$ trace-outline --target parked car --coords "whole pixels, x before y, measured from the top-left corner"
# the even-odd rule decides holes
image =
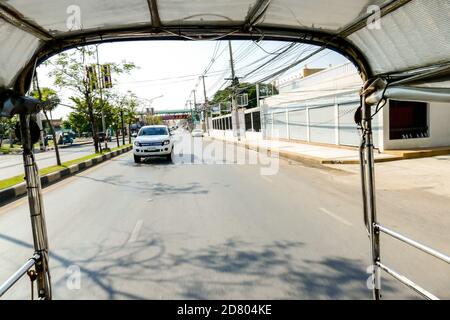
[[[193,129],[191,133],[192,137],[203,137],[204,133],[202,129]]]
[[[99,142],[103,142],[108,141],[106,142],[111,142],[112,139],[110,135],[109,135],[104,132],[98,132],[97,134]]]
[[[161,125],[154,125],[150,126],[145,126],[140,129],[137,137],[134,142],[133,149],[134,161],[138,164],[142,158],[154,156],[164,156],[170,161],[172,160],[173,142],[171,135],[167,126]]]

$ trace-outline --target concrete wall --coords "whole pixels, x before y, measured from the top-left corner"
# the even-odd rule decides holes
[[[235,138],[232,130],[210,130],[210,136],[214,138],[219,138],[229,140],[235,140]],[[249,140],[253,140],[253,141],[262,139],[262,133],[260,132],[245,132],[245,136],[243,136],[244,139]]]
[[[393,150],[397,149],[400,150],[421,148],[440,147],[445,147],[450,146],[450,103],[441,103],[433,102],[428,104],[428,115],[429,137],[425,138],[410,139],[392,140],[389,139],[389,104],[383,109],[383,150]]]

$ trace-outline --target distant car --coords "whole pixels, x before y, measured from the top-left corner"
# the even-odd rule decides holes
[[[134,138],[136,138],[138,134],[137,132],[134,132],[130,135]]]
[[[137,137],[134,142],[133,149],[134,161],[138,164],[142,158],[154,156],[164,156],[170,161],[172,160],[173,142],[171,135],[167,126],[161,125],[154,125],[150,126],[145,126],[140,129]]]
[[[58,144],[61,145],[65,145],[67,144],[72,145],[74,141],[74,140],[70,134],[66,132],[63,133],[63,134],[59,136]]]
[[[46,136],[47,140],[53,140],[53,135],[50,134]]]
[[[108,141],[106,142],[111,142],[111,136],[106,134],[105,132],[98,132],[97,134],[99,142],[103,142]]]
[[[203,130],[199,129],[193,129],[191,133],[192,137],[203,137],[204,133],[203,134]]]

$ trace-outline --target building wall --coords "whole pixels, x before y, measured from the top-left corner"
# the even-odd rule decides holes
[[[398,149],[400,150],[420,148],[439,147],[445,147],[450,146],[450,103],[443,103],[433,102],[428,104],[428,113],[429,137],[425,138],[394,140],[389,140],[389,104],[383,109],[383,148],[386,150],[391,150]]]
[[[319,143],[341,145],[341,144],[353,146],[359,145],[360,135],[354,122],[353,117],[359,103],[358,91],[363,83],[352,63],[350,63],[317,72],[309,76],[296,78],[280,82],[279,95],[265,99],[264,108],[266,115],[266,137],[287,139]],[[274,123],[272,128],[272,113]]]
[[[355,68],[349,63],[315,73],[309,77],[292,79],[281,83],[279,88],[280,94],[263,100],[261,111],[261,131],[264,138],[281,139],[348,146],[359,146],[361,133],[354,121],[354,115],[360,103],[359,92],[362,82]],[[450,104],[442,103],[429,103],[428,114],[429,138],[393,140],[389,140],[389,102],[374,118],[372,123],[374,144],[380,151],[391,149],[406,149],[450,146]]]

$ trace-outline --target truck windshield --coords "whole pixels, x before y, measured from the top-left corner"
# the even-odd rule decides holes
[[[163,127],[153,127],[149,128],[144,128],[139,132],[139,136],[152,135],[168,135],[167,129]]]

